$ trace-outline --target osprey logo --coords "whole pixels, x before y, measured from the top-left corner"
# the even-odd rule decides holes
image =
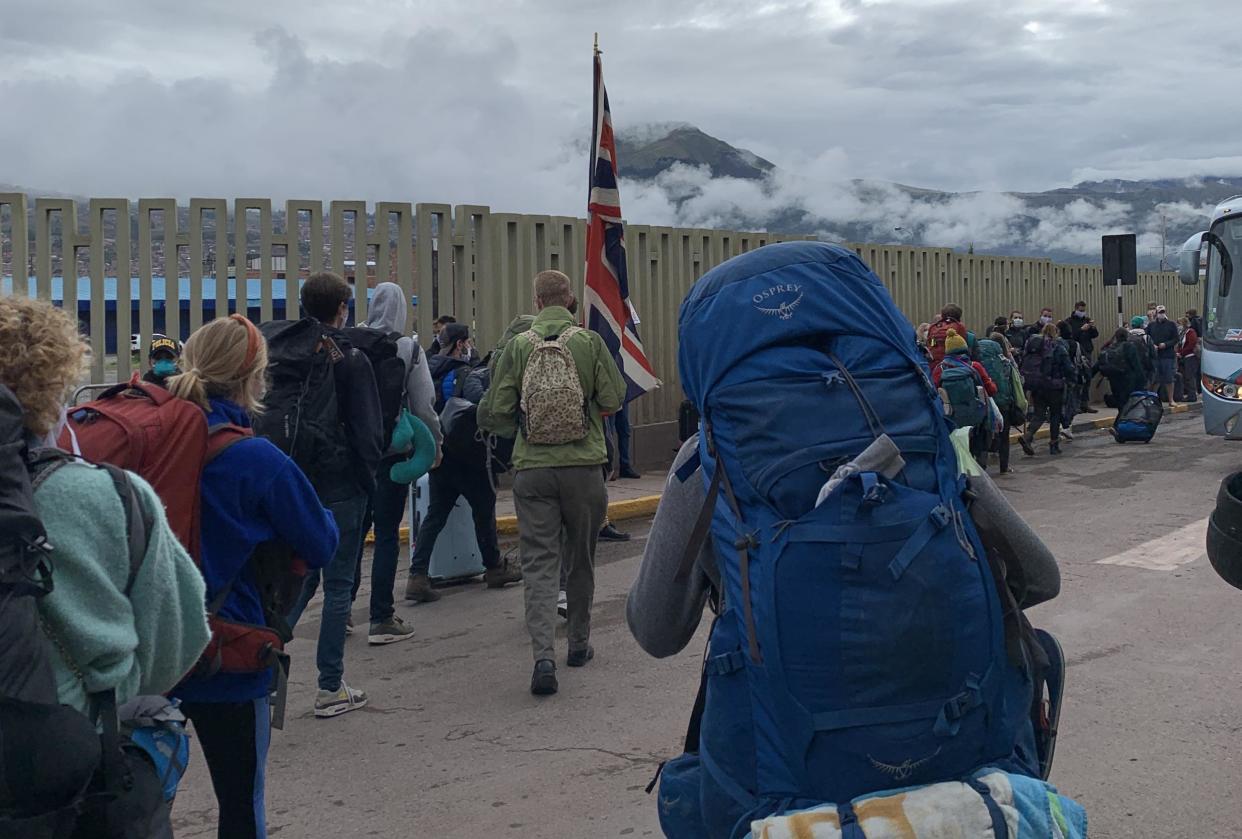
[[[801,285],[795,284],[778,284],[754,295],[752,299],[756,308],[763,314],[777,317],[782,320],[791,320],[803,297]]]
[[[941,749],[937,748],[936,752],[920,760],[915,761],[907,759],[900,764],[887,764],[876,760],[869,755],[868,758],[874,767],[881,772],[888,775],[897,781],[902,781],[910,777],[915,771],[928,763],[940,753]]]

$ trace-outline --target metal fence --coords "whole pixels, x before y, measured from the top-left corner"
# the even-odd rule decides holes
[[[270,199],[192,199],[187,212],[171,199],[90,199],[84,210],[74,200],[0,193],[0,285],[5,293],[32,294],[61,303],[74,300],[92,347],[92,381],[127,378],[136,362],[126,350],[134,333],[144,346],[153,330],[186,335],[215,314],[242,310],[258,320],[298,316],[297,279],[325,267],[353,277],[358,287],[390,279],[418,299],[414,322],[426,341],[434,318],[447,313],[473,325],[480,348],[491,347],[514,316],[531,310],[531,277],[544,268],[562,269],[581,285],[586,222],[572,217],[494,213],[486,206],[389,202],[329,201],[286,201],[281,215]],[[996,316],[1020,308],[1032,318],[1047,304],[1063,317],[1077,299],[1086,300],[1103,329],[1114,322],[1115,292],[1102,284],[1099,266],[1055,264],[1048,260],[955,253],[949,249],[860,244],[851,246],[887,284],[900,308],[916,323],[932,318],[948,300],[963,305],[968,323],[980,330]],[[731,257],[769,243],[807,237],[767,233],[630,225],[626,231],[631,297],[642,319],[640,332],[664,388],[634,404],[634,423],[644,425],[674,422],[681,396],[677,372],[676,312],[687,291],[704,272]],[[1125,291],[1125,312],[1140,313],[1150,299],[1164,303],[1175,313],[1198,304],[1198,292],[1178,285],[1173,274],[1147,273]],[[366,317],[367,294],[355,294],[355,319]]]

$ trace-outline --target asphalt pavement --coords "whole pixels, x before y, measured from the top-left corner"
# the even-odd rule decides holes
[[[629,636],[624,617],[625,594],[637,571],[649,521],[626,522],[634,542],[602,546],[598,560],[593,662],[584,669],[565,669],[562,637],[559,695],[541,700],[528,694],[531,659],[523,622],[521,586],[493,592],[476,583],[449,588],[440,603],[397,608],[417,630],[414,639],[381,648],[366,643],[366,585],[353,615],[361,631],[347,641],[346,680],[371,694],[368,708],[331,720],[316,720],[312,714],[317,606],[308,612],[290,649],[295,659],[286,729],[274,734],[268,769],[269,832],[286,837],[659,836],[654,797],[643,792],[661,760],[677,755],[697,683],[706,626],[681,654],[659,662],[646,656]],[[1063,580],[1061,597],[1030,612],[1032,620],[1060,637],[1069,661],[1065,706],[1052,781],[1087,807],[1093,838],[1242,836],[1242,770],[1233,749],[1242,744],[1239,610],[1242,594],[1217,579],[1202,552],[1203,532],[1221,476],[1242,467],[1242,446],[1204,436],[1198,414],[1167,417],[1152,445],[1116,445],[1104,432],[1080,433],[1061,458],[1024,458],[1015,446],[1015,472],[997,480],[1059,558]],[[214,836],[214,801],[205,765],[196,752],[173,813],[177,837]]]

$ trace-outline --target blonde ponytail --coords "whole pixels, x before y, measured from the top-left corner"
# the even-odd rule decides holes
[[[194,368],[166,379],[166,386],[170,393],[179,398],[193,402],[206,410],[210,410],[210,406],[207,391],[207,384],[198,368]]]
[[[211,321],[192,334],[185,344],[181,360],[186,372],[170,378],[166,386],[173,395],[195,403],[205,410],[210,410],[210,397],[230,398],[252,414],[261,412],[267,361],[266,343],[254,325],[239,314]]]

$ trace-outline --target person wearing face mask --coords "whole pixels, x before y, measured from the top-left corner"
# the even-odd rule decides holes
[[[179,362],[182,350],[180,342],[175,339],[163,334],[156,333],[152,337],[149,347],[148,354],[149,369],[142,378],[146,382],[166,388],[167,379],[180,373]]]
[[[1089,405],[1091,376],[1088,371],[1094,352],[1094,342],[1099,336],[1099,332],[1086,310],[1088,305],[1083,301],[1078,301],[1071,316],[1059,324],[1062,338],[1078,345],[1079,352],[1075,353],[1071,352],[1071,357],[1077,357],[1081,369],[1078,383],[1074,386],[1078,388],[1076,401],[1079,412],[1096,414],[1097,410]]]
[[[1011,347],[1018,351],[1022,350],[1031,334],[1031,328],[1026,325],[1023,314],[1020,310],[1014,310],[1010,316],[1008,329],[1003,331],[1004,336]]]
[[[1155,382],[1162,402],[1169,404],[1171,399],[1171,391],[1174,380],[1176,367],[1176,354],[1179,337],[1178,325],[1168,318],[1165,306],[1159,304],[1155,310],[1155,318],[1145,329],[1156,351]]]

